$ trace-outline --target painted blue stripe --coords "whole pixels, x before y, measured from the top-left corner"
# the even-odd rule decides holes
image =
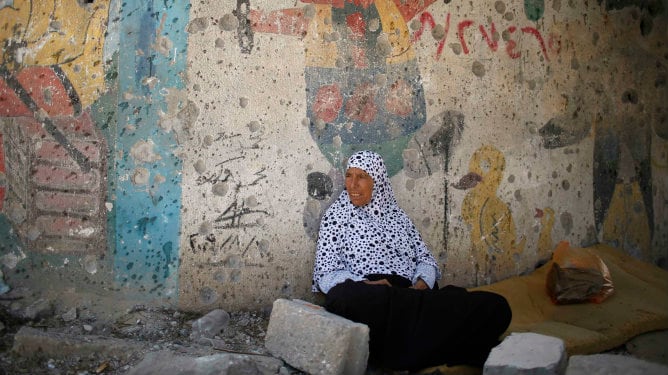
[[[159,125],[159,112],[167,112],[165,89],[184,89],[182,74],[186,68],[187,34],[185,30],[188,21],[190,4],[185,1],[163,1],[125,0],[119,9],[119,54],[118,65],[119,103],[116,147],[113,157],[115,175],[108,178],[115,178],[115,231],[114,272],[116,281],[128,289],[147,294],[146,298],[161,297],[178,298],[178,280],[181,198],[181,179],[182,161],[175,154],[177,142],[173,132],[166,133]],[[159,155],[159,160],[148,162],[136,161],[131,155],[132,147],[143,141],[153,141],[153,153]],[[149,185],[136,185],[131,179],[137,168],[146,168],[150,173]],[[171,48],[166,55],[155,49],[158,34],[172,42]],[[155,77],[157,82],[153,88],[141,83],[148,77]],[[164,176],[165,182],[155,184],[154,180],[157,175]]]

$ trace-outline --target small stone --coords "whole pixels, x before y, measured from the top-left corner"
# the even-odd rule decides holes
[[[75,307],[69,310],[61,316],[64,322],[70,322],[74,321],[77,317],[77,310]]]
[[[86,332],[92,332],[93,328],[91,325],[85,324],[84,323],[83,328]]]
[[[221,309],[216,309],[194,322],[192,326],[193,330],[191,334],[191,338],[205,337],[210,338],[217,334],[229,324],[230,316],[227,312]]]

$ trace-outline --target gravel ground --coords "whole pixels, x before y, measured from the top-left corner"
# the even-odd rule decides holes
[[[4,303],[0,308],[0,374],[123,374],[140,361],[149,351],[172,350],[176,352],[196,356],[202,356],[225,352],[249,354],[269,355],[263,345],[269,318],[266,312],[250,311],[229,312],[230,318],[229,323],[219,334],[209,338],[192,337],[192,324],[203,314],[186,313],[171,309],[147,307],[140,305],[132,307],[114,321],[102,321],[88,311],[77,311],[75,318],[72,313],[42,317],[35,319],[27,319]],[[111,356],[102,352],[89,355],[70,355],[46,356],[41,353],[34,353],[30,356],[22,356],[13,351],[14,335],[24,326],[62,333],[76,337],[86,338],[109,337],[133,341],[139,344],[143,349],[120,356]],[[288,373],[300,374],[295,370]]]

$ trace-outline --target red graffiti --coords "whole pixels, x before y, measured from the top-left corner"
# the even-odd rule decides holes
[[[548,52],[548,47],[551,53],[558,54],[561,49],[561,42],[558,35],[550,34],[548,38],[548,42],[546,45],[545,40],[539,30],[531,26],[526,26],[519,29],[523,34],[529,35],[534,37],[546,61],[550,60]],[[499,45],[496,26],[492,21],[489,30],[483,25],[479,24],[478,29],[487,45],[492,51],[497,52]],[[466,19],[461,21],[457,25],[457,38],[464,54],[469,54],[470,51],[465,32],[476,24],[473,20]],[[506,29],[508,37],[505,43],[505,50],[509,57],[516,59],[521,56],[521,52],[516,50],[517,46],[517,41],[513,39],[513,35],[518,30],[517,26],[511,25]],[[421,27],[413,34],[412,41],[416,42],[421,39],[426,28],[435,29],[436,23],[432,15],[428,12],[423,12],[420,16]],[[451,19],[451,14],[447,13],[444,26],[445,32],[443,38],[438,41],[437,50],[435,58],[438,60],[442,54],[443,48],[448,37],[449,30]]]
[[[420,21],[422,25],[420,29],[413,34],[412,41],[414,43],[421,38],[423,33],[425,29],[425,24],[428,24],[433,31],[436,25],[434,18],[429,12],[423,12],[420,17]],[[446,17],[446,21],[444,29],[444,34],[443,38],[439,42],[437,48],[437,53],[436,55],[438,59],[442,53],[449,32],[451,16],[449,12]]]
[[[516,42],[513,40],[509,38],[509,39],[506,44],[506,50],[509,56],[514,59],[518,58],[522,55],[518,52],[514,52],[516,46]],[[516,31],[516,27],[511,25],[508,29],[509,34],[511,34],[515,32]]]
[[[469,52],[464,36],[465,29],[473,25],[473,21],[469,20],[464,20],[458,24],[458,34],[461,46],[464,53],[464,54],[468,54]]]
[[[485,40],[492,51],[496,52],[498,48],[498,40],[494,38],[497,33],[494,22],[491,23],[491,28],[489,36],[484,26],[482,25],[479,26],[479,29],[482,35],[484,40]]]
[[[537,40],[539,43],[544,56],[549,62],[549,57],[547,53],[544,41],[541,34],[540,33],[536,28],[532,27],[524,27],[520,30],[525,33],[533,35]]]

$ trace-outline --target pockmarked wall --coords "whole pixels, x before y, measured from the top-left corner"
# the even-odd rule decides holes
[[[664,1],[568,1],[300,0],[230,0],[211,2],[93,1],[60,0],[36,2],[14,0],[1,3],[2,77],[0,84],[0,257],[5,278],[18,285],[50,278],[52,291],[97,288],[97,293],[119,293],[149,303],[167,301],[187,310],[267,307],[278,297],[311,299],[311,276],[319,218],[342,190],[346,157],[358,149],[372,149],[384,156],[399,203],[408,212],[440,264],[443,275],[440,284],[481,285],[528,272],[549,259],[559,240],[583,247],[602,242],[665,269],[668,252],[668,4]]]

